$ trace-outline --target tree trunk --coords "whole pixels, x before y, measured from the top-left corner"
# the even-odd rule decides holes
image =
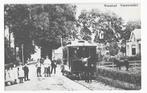
[[[24,66],[24,44],[21,45],[22,55],[22,63]]]
[[[9,47],[11,47],[11,37],[10,26],[9,28],[9,32],[8,30],[9,34]]]

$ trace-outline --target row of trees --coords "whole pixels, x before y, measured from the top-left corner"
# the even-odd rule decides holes
[[[130,32],[137,28],[141,28],[141,24],[140,21],[130,21],[126,23],[124,23],[124,20],[120,17],[114,13],[112,12],[103,12],[97,9],[93,9],[90,11],[83,10],[80,15],[77,21],[79,27],[80,25],[81,29],[81,34],[83,38],[83,39],[88,40],[93,40],[95,42],[100,43],[104,43],[116,41],[123,40],[123,39],[126,40],[129,38],[130,34]],[[94,36],[94,38],[93,39],[90,37]]]
[[[93,9],[90,11],[83,10],[80,15],[77,21],[77,25],[81,28],[80,32],[82,33],[80,34],[82,38],[83,39],[94,42],[98,43],[102,43],[107,44],[108,42],[110,46],[107,46],[107,47],[109,50],[111,55],[113,55],[117,54],[120,49],[117,43],[121,41],[122,44],[126,44],[126,40],[128,40],[130,36],[131,32],[132,31],[137,28],[138,29],[142,28],[141,27],[141,25],[140,21],[130,21],[126,23],[124,23],[124,20],[120,17],[114,13],[112,12],[104,12],[100,11],[97,9]],[[125,53],[125,47],[122,47],[121,52]]]
[[[123,19],[112,12],[102,12],[97,9],[93,9],[90,11],[83,10],[79,16],[78,19],[75,18],[76,14],[76,6],[71,4],[48,4],[22,5],[18,5],[10,4],[4,6],[4,25],[9,28],[9,33],[13,33],[15,40],[15,48],[18,47],[21,49],[23,46],[24,56],[24,60],[27,60],[34,51],[34,44],[40,47],[41,47],[42,57],[44,57],[47,55],[52,56],[51,54],[51,50],[57,48],[62,45],[61,44],[61,38],[63,38],[63,44],[69,40],[77,38],[81,38],[88,41],[99,43],[111,43],[110,49],[112,50],[116,50],[117,44],[115,43],[121,40],[125,42],[129,37],[132,30],[136,28],[141,28],[140,23],[141,22],[128,22],[125,26],[123,20]],[[10,35],[8,40],[5,39],[5,51],[6,56],[12,49],[10,47]],[[80,31],[78,32],[77,28],[80,28]],[[23,54],[21,50],[19,55]],[[10,59],[5,56],[6,58],[4,59]]]
[[[23,45],[24,57],[25,62],[29,57],[30,59],[30,55],[35,52],[34,49],[34,47],[32,42],[33,40],[34,44],[40,47],[41,47],[42,53],[42,57],[49,55],[50,58],[51,56],[51,50],[56,48],[60,46],[60,39],[66,37],[71,37],[71,33],[72,35],[75,33],[73,25],[75,20],[75,14],[76,6],[67,4],[62,4],[42,5],[15,5],[9,4],[11,5],[5,5],[4,8],[4,14],[5,20],[4,25],[9,28],[9,33],[13,33],[15,41],[15,47],[19,47],[21,50],[21,48]],[[5,49],[7,49],[7,45],[5,45]],[[6,58],[4,59],[9,59],[5,56]],[[6,39],[5,42],[6,44]]]

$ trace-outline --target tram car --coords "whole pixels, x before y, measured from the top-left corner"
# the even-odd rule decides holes
[[[83,75],[84,69],[84,65],[82,61],[82,59],[87,58],[88,58],[88,65],[92,65],[92,68],[88,70],[92,70],[93,72],[93,74],[96,68],[96,48],[97,46],[93,44],[89,43],[86,41],[81,40],[79,41],[70,42],[72,43],[68,45],[63,48],[63,62],[65,66],[66,66],[68,70],[65,71],[68,72],[72,75],[74,75],[79,78],[85,77]]]

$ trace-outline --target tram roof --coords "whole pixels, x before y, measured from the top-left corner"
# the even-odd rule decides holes
[[[67,45],[67,47],[74,46],[98,46],[96,44],[87,42],[88,41],[82,41],[84,40],[80,41],[82,40],[78,41],[74,41],[70,43],[72,44]]]

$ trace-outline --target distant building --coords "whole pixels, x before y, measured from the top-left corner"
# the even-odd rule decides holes
[[[35,47],[35,53],[31,55],[31,59],[35,60],[36,62],[38,58],[39,60],[41,57],[41,51],[40,47],[36,46]]]
[[[62,48],[64,47],[59,47],[58,49],[52,50],[52,60],[62,59]]]
[[[129,39],[126,44],[126,55],[129,56],[141,55],[141,29],[134,29],[136,30],[132,31]]]

